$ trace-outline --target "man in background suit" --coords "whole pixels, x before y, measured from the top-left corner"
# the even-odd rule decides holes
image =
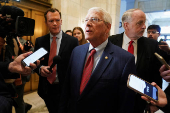
[[[68,71],[68,72],[64,86],[59,109],[59,113],[66,113],[64,112],[71,113],[132,113],[134,105],[135,93],[131,90],[127,88],[127,81],[129,73],[135,73],[136,70],[135,65],[134,56],[126,51],[112,44],[108,39],[108,35],[111,28],[111,24],[112,20],[110,14],[101,8],[97,7],[94,7],[89,10],[85,20],[85,38],[90,42],[83,45],[77,47],[73,50]]]
[[[68,35],[62,32],[61,28],[62,22],[61,18],[61,14],[58,9],[52,8],[48,10],[47,10],[44,15],[46,24],[49,29],[50,33],[44,36],[37,38],[35,44],[35,51],[40,48],[42,47],[46,49],[48,52],[48,54],[44,56],[44,60],[41,62],[41,66],[38,67],[36,71],[39,75],[39,80],[38,93],[40,97],[44,100],[47,107],[49,111],[49,113],[57,113],[58,109],[58,105],[60,97],[61,90],[65,77],[68,66],[69,60],[73,49],[77,46],[78,46],[78,40],[74,37]],[[53,72],[51,72],[47,69],[50,67],[49,62],[50,57],[54,52],[55,54],[52,58],[57,55],[61,57],[61,59],[57,66],[53,68]],[[53,46],[54,42],[55,43],[55,47],[51,47],[49,46]],[[53,80],[53,74],[56,73],[54,77],[55,77]],[[51,50],[54,49],[56,50]]]
[[[123,14],[122,19],[123,26],[125,30],[125,32],[120,34],[110,36],[109,39],[113,44],[117,45],[122,48],[128,51],[128,46],[130,45],[130,41],[134,42],[132,43],[133,47],[136,65],[137,75],[138,76],[143,79],[151,83],[151,82],[155,81],[161,88],[162,84],[162,80],[160,76],[159,75],[159,69],[161,65],[157,58],[156,58],[154,54],[155,52],[159,53],[160,50],[159,49],[158,42],[155,40],[144,37],[142,37],[144,32],[146,28],[145,24],[146,18],[144,12],[138,9],[130,9]],[[144,100],[143,101],[138,93],[136,97],[135,109],[134,113],[143,113],[144,110],[147,104],[146,103]]]

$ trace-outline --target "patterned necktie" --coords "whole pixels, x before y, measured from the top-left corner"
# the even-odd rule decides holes
[[[48,66],[51,66],[52,62],[53,64],[53,60],[54,56],[56,56],[57,49],[57,45],[56,40],[57,37],[53,37],[53,41],[52,41],[50,49],[50,53],[49,57]],[[52,76],[51,74],[48,78],[47,76],[47,79],[50,83],[51,85],[56,79],[56,64],[53,68],[53,69]]]
[[[129,53],[134,54],[134,49],[133,42],[135,41],[130,41],[129,44],[128,48],[128,52],[131,52]]]
[[[93,69],[94,59],[94,55],[96,52],[96,50],[94,49],[92,49],[86,63],[84,68],[82,77],[81,81],[80,90],[80,95],[82,93],[85,87],[89,80]]]

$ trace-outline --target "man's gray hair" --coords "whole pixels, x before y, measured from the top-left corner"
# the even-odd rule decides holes
[[[124,28],[124,22],[131,22],[132,20],[132,15],[134,11],[139,10],[141,9],[130,9],[128,10],[123,14],[122,19],[122,24]]]
[[[90,12],[92,10],[103,14],[103,20],[107,23],[113,24],[112,23],[112,19],[110,14],[105,10],[99,7],[93,7],[89,9],[88,12]]]

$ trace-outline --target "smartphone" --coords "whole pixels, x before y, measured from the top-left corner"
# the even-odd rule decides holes
[[[170,67],[167,63],[162,56],[155,52],[154,55],[155,53],[155,55],[162,64],[166,66],[167,69],[170,69]]]
[[[154,86],[142,79],[132,74],[130,74],[128,78],[127,85],[127,87],[133,90],[138,93],[147,97],[150,99],[151,99],[156,102],[158,101],[158,89]]]
[[[42,57],[48,53],[44,48],[41,48],[37,50],[33,53],[29,55],[29,56],[22,60],[22,64],[25,66],[30,66],[30,63],[34,63],[38,60],[42,58]]]
[[[160,45],[165,45],[165,43],[160,42],[162,41],[166,41],[164,39],[160,39],[158,43]]]

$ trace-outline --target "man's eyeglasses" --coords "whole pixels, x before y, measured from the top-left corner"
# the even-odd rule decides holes
[[[154,31],[147,31],[147,34],[151,34],[149,33],[155,34],[160,32]]]
[[[89,19],[86,19],[82,22],[86,24],[87,24],[88,20],[89,21],[92,23],[96,23],[100,21],[106,22],[96,17],[93,17]]]

